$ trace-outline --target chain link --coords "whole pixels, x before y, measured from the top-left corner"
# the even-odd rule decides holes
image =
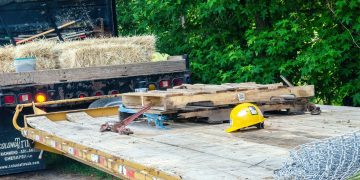
[[[285,180],[289,179],[296,180],[304,179],[311,180],[346,179],[352,176],[356,173],[360,171],[360,131],[356,131],[356,132],[336,137],[316,141],[298,146],[290,151],[290,157],[284,164],[282,168],[274,171],[274,177],[278,180]]]

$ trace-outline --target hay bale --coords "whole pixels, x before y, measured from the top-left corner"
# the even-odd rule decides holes
[[[2,73],[6,73],[15,72],[15,67],[13,63],[14,59],[14,50],[15,50],[13,46],[7,46],[3,47],[0,47],[0,72]]]
[[[92,67],[97,66],[116,65],[133,63],[148,62],[151,60],[151,56],[155,51],[155,44],[156,40],[155,36],[135,36],[133,37],[120,37],[106,38],[88,39],[81,41],[74,41],[70,42],[62,43],[57,46],[55,51],[60,52],[59,60],[61,68],[69,68]]]
[[[58,60],[55,56],[53,50],[54,45],[55,46],[56,42],[52,41],[40,40],[42,41],[38,41],[27,43],[26,44],[17,46],[15,50],[15,58],[35,57],[36,59],[36,69],[38,70],[55,69],[60,66]]]
[[[121,44],[132,44],[142,46],[147,52],[148,50],[150,54],[154,53],[156,49],[155,50],[156,37],[152,35],[146,35],[144,36],[140,36],[122,37],[107,38],[99,39],[93,39],[89,40],[94,42],[92,43],[96,43]]]
[[[99,66],[116,65],[134,63],[145,62],[149,62],[151,59],[151,54],[148,54],[146,50],[141,46],[129,44],[128,45],[124,44],[118,44],[120,45],[112,44],[101,44],[97,45],[94,45],[86,47],[81,47],[73,49],[69,49],[65,51],[60,55],[59,60],[61,68],[69,68],[92,67]]]
[[[0,72],[15,72],[15,68],[12,61],[16,58],[35,57],[36,59],[36,69],[40,70],[62,68],[72,68],[87,67],[126,64],[131,63],[148,62],[151,60],[151,56],[155,51],[155,44],[156,40],[155,36],[150,35],[148,36],[144,36],[122,37],[87,39],[80,41],[72,41],[59,43],[47,40],[41,40],[32,42],[17,46],[16,48],[10,46],[8,47],[0,48],[0,64],[2,68]]]
[[[128,45],[130,44],[142,46],[149,54],[152,54],[156,51],[155,46],[156,40],[155,36],[151,35],[147,35],[145,36],[140,36],[122,37],[102,38],[91,38],[80,41],[73,41],[62,43],[59,45],[58,49],[61,50],[72,49],[80,47],[84,47],[101,44],[106,45],[121,45],[119,44]]]

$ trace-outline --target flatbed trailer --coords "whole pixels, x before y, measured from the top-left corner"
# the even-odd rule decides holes
[[[157,89],[166,89],[189,81],[188,64],[181,56],[175,56],[175,60],[171,60],[159,62],[154,62],[130,64],[111,66],[79,68],[71,69],[60,69],[18,73],[8,73],[0,74],[0,164],[3,165],[0,169],[0,175],[36,170],[44,168],[44,161],[38,159],[39,153],[36,149],[31,148],[27,139],[23,138],[19,132],[12,125],[11,121],[14,114],[16,105],[36,102],[36,97],[40,95],[44,96],[47,101],[66,100],[80,98],[92,97],[91,100],[64,104],[54,104],[43,109],[47,112],[88,108],[93,101],[96,105],[95,99],[100,99],[102,95],[109,95],[134,91],[137,89],[146,88],[153,85]],[[20,118],[27,114],[33,114],[32,109],[22,111]],[[161,82],[167,82],[167,87],[161,86]],[[23,142],[23,146],[16,145]],[[11,157],[22,154],[16,158]]]
[[[83,101],[78,103],[54,104],[45,108],[46,112],[87,108],[90,104],[94,106],[106,105],[107,102],[99,101],[93,102],[101,96],[135,91],[139,89],[149,88],[162,90],[185,83],[189,83],[189,62],[186,56],[175,56],[166,61],[95,67],[88,67],[68,69],[51,69],[33,72],[11,73],[2,73],[4,67],[0,67],[0,175],[45,169],[45,162],[38,158],[39,151],[31,147],[29,140],[24,138],[12,125],[11,121],[17,105],[35,102],[39,100],[45,101],[68,100],[76,98],[95,97],[87,101]],[[22,41],[39,33],[54,29],[54,33],[45,34],[40,38],[57,39],[61,41],[80,40],[85,38],[108,37],[117,36],[118,31],[116,22],[117,18],[115,0],[63,0],[59,1],[45,0],[0,0],[0,46],[10,44],[15,45]],[[19,120],[26,114],[33,114],[33,110],[29,109],[21,112]],[[77,23],[62,29],[57,28],[71,22]],[[134,63],[139,61],[135,58]]]
[[[106,122],[118,120],[118,107],[113,107],[46,113],[37,108],[53,103],[67,103],[63,102],[49,102],[45,104],[29,104],[25,107],[33,107],[37,115],[26,115],[24,119],[25,127],[19,127],[14,116],[14,126],[27,138],[32,140],[44,150],[56,152],[96,168],[123,179],[272,179],[274,170],[278,169],[289,155],[289,150],[299,145],[313,141],[356,131],[360,126],[360,108],[328,106],[321,106],[322,115],[311,115],[307,113],[300,115],[271,115],[265,122],[265,129],[259,130],[250,128],[229,134],[224,131],[229,124],[221,124],[213,125],[190,122],[169,122],[168,130],[160,130],[150,126],[145,122],[136,122],[130,125],[135,134],[127,136],[112,132],[99,132],[100,125]]]

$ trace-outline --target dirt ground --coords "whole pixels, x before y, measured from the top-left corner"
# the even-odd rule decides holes
[[[49,180],[87,180],[98,179],[98,178],[90,176],[78,175],[77,174],[65,173],[59,171],[53,170],[45,170],[41,171],[31,172],[15,174],[6,176],[0,176],[0,179],[3,180]]]

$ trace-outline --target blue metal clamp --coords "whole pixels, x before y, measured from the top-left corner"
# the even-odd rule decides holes
[[[166,121],[168,119],[166,115],[156,114],[154,114],[144,113],[144,116],[147,117],[147,120],[149,127],[151,122],[154,122],[156,126],[156,128],[161,129],[167,129],[164,125],[164,121]],[[134,113],[138,112],[132,109],[126,108],[122,103],[119,107],[119,111],[125,113],[136,114]]]

